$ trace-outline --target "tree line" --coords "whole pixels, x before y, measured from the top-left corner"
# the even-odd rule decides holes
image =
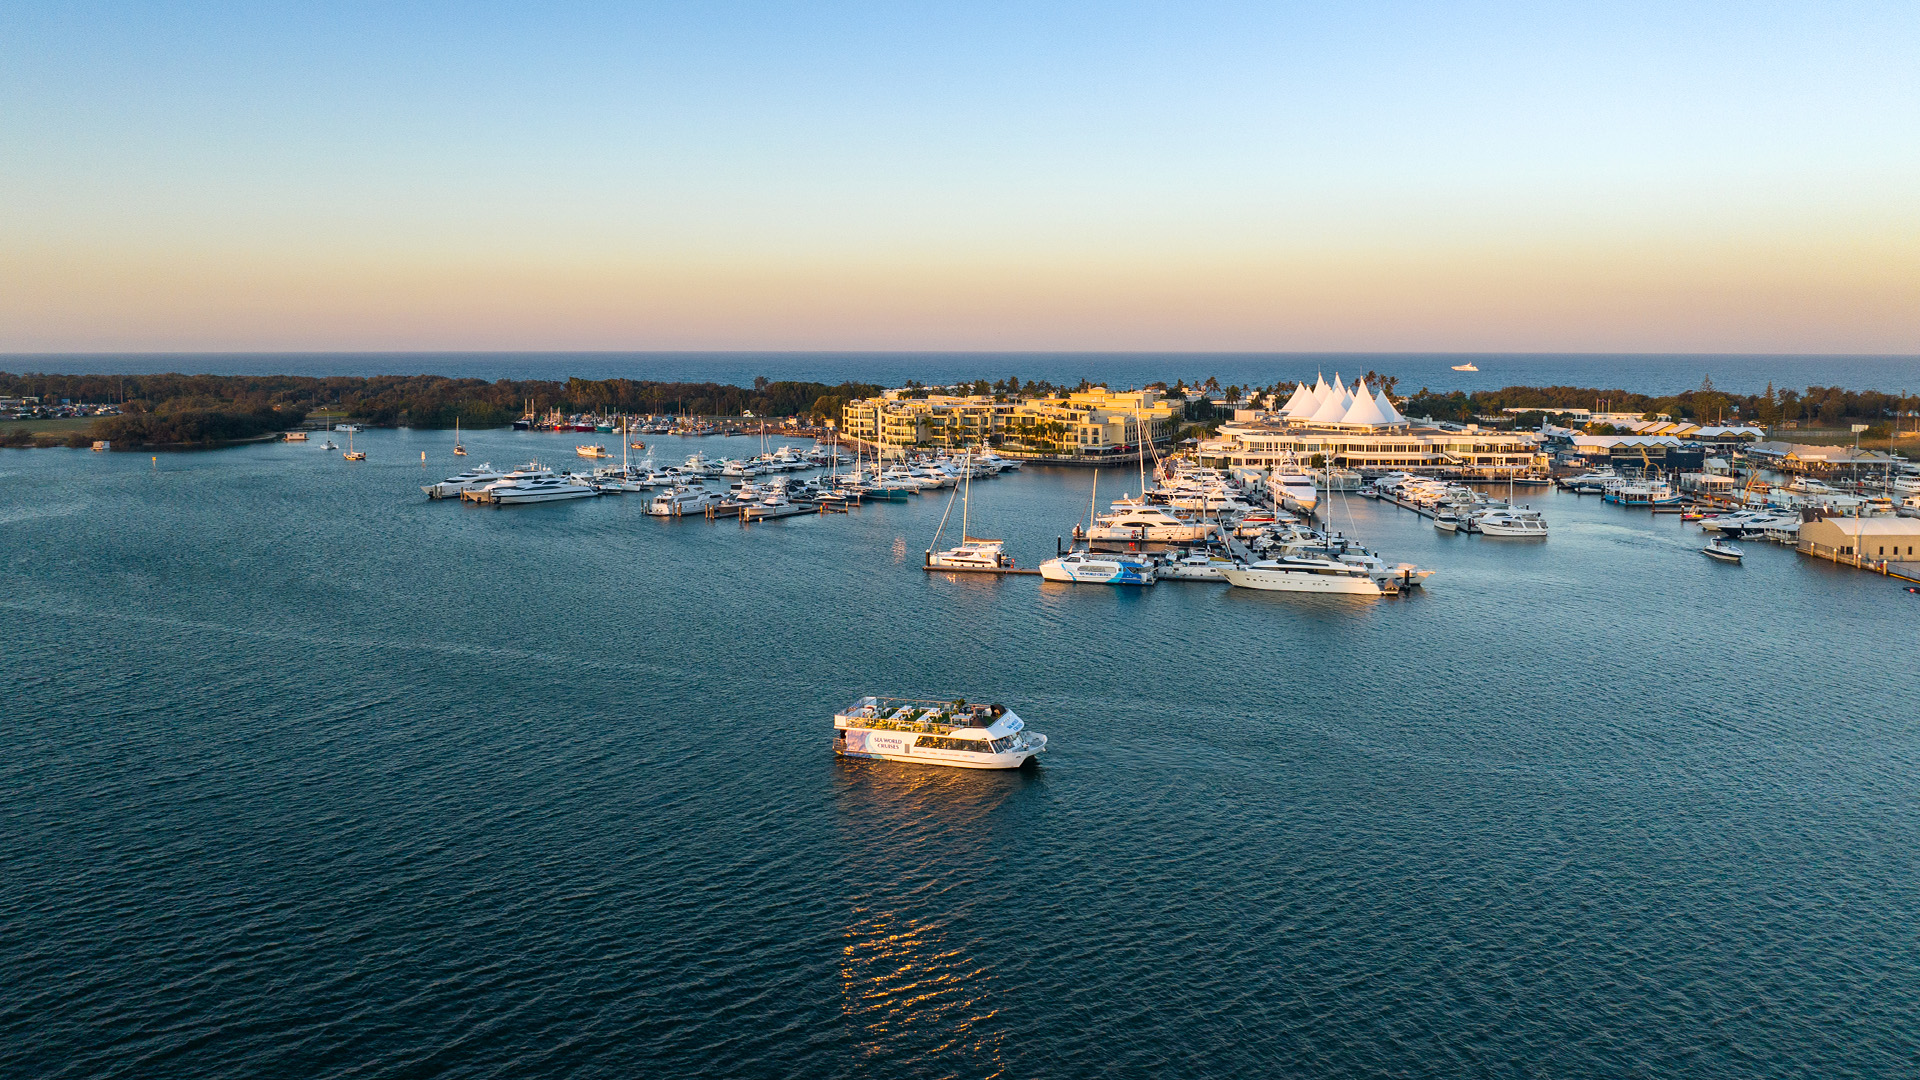
[[[659,382],[625,379],[511,380],[488,381],[428,375],[353,377],[152,374],[143,375],[0,374],[0,397],[36,396],[45,401],[120,405],[124,415],[98,418],[85,439],[105,438],[130,444],[213,444],[289,428],[316,410],[336,410],[366,425],[436,428],[504,426],[531,408],[536,412],[707,415],[810,416],[836,419],[846,401],[879,393],[880,387],[852,382],[837,384],[756,379],[752,387],[710,383]]]

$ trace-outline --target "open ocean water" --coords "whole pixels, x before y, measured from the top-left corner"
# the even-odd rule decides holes
[[[1221,385],[1266,385],[1339,372],[1349,380],[1370,370],[1399,378],[1398,392],[1500,389],[1512,385],[1559,385],[1623,390],[1660,396],[1697,388],[1708,377],[1723,391],[1758,394],[1770,382],[1778,389],[1802,390],[1813,385],[1888,392],[1920,392],[1920,356],[1637,354],[1107,353],[701,353],[514,353],[0,354],[0,371],[78,374],[172,372],[226,374],[352,375],[425,374],[496,379],[615,378],[751,385],[756,377],[835,384],[852,381],[899,387],[910,378],[928,384],[1010,376],[1067,385],[1085,378],[1119,388],[1182,379],[1194,384],[1215,376]],[[1472,361],[1479,372],[1454,372],[1451,366]]]
[[[160,456],[44,449],[0,454],[0,1075],[24,1077],[1112,1077],[1882,1077],[1920,1069],[1920,708],[1913,597],[1889,580],[1754,543],[1744,567],[1705,560],[1697,528],[1571,496],[1534,492],[1554,531],[1545,543],[1447,535],[1400,509],[1349,498],[1333,522],[1386,554],[1438,568],[1423,596],[1377,602],[1253,593],[1178,581],[1142,591],[926,574],[919,567],[945,498],[755,525],[647,519],[640,496],[495,510],[425,500],[416,486],[457,471],[447,432],[369,431],[364,464],[299,443]],[[836,759],[829,748],[833,708],[869,691],[1007,702],[1052,740],[1037,770],[983,774]],[[1033,566],[1087,509],[1091,472],[1033,469],[975,485],[972,526]],[[575,436],[481,430],[465,463],[566,462]],[[658,440],[657,459],[746,452],[750,439]],[[1101,473],[1101,500],[1138,488],[1132,475]]]

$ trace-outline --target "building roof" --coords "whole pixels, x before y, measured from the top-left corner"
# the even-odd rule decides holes
[[[1361,382],[1349,408],[1341,419],[1341,423],[1351,425],[1381,426],[1389,423],[1388,418],[1378,405],[1367,387]]]
[[[1792,443],[1781,441],[1767,441],[1751,444],[1748,452],[1774,457],[1839,464],[1867,463],[1880,464],[1899,461],[1890,454],[1864,450],[1856,452],[1852,447],[1843,445],[1836,446]]]
[[[1683,444],[1679,437],[1670,435],[1599,435],[1575,434],[1571,441],[1576,447],[1601,448],[1609,449],[1622,446],[1631,447],[1677,447]]]
[[[1337,423],[1341,422],[1352,403],[1352,399],[1341,384],[1336,374],[1336,381],[1310,419],[1315,423]]]
[[[1318,401],[1312,389],[1303,382],[1296,385],[1294,392],[1280,412],[1289,417],[1304,419],[1309,418],[1318,407]]]
[[[1844,534],[1850,536],[1887,536],[1920,537],[1920,519],[1892,516],[1873,517],[1827,517],[1817,524],[1836,527]]]

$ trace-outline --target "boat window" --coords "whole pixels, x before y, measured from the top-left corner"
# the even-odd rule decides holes
[[[978,740],[959,739],[933,735],[923,735],[917,739],[915,745],[920,748],[934,748],[957,751],[982,753],[987,752],[986,745]]]

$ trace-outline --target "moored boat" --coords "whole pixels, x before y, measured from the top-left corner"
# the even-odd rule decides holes
[[[1120,556],[1074,552],[1069,554],[1042,562],[1039,567],[1042,578],[1049,581],[1075,583],[1126,585],[1153,585],[1158,578],[1154,565],[1144,561]]]
[[[1233,567],[1224,572],[1227,580],[1236,587],[1267,591],[1332,593],[1378,597],[1384,591],[1366,568],[1323,556],[1293,555]]]
[[[1002,705],[970,705],[963,700],[935,702],[865,696],[834,715],[834,750],[843,756],[974,769],[1017,769],[1046,749],[1047,737],[1027,729],[1021,718]]]

